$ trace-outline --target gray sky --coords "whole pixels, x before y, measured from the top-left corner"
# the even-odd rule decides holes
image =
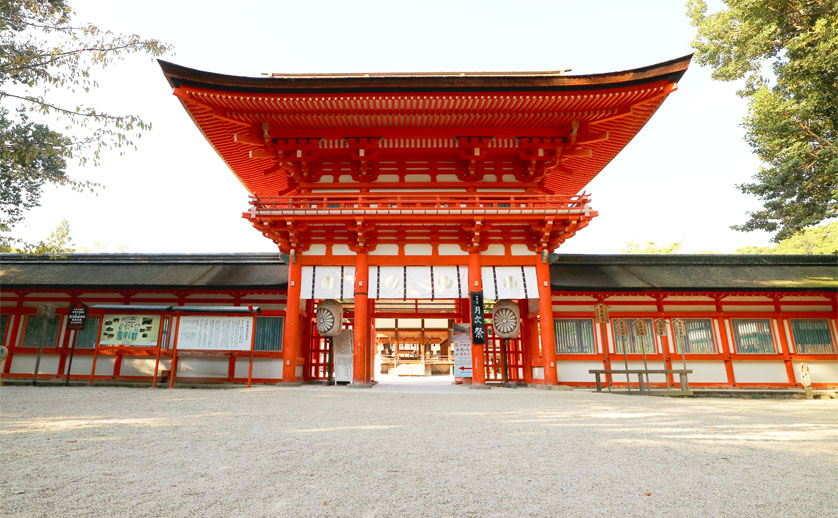
[[[134,32],[174,44],[176,54],[165,59],[190,67],[229,74],[258,76],[262,72],[503,71],[573,69],[572,73],[596,73],[645,66],[688,54],[694,30],[689,24],[683,3],[675,0],[609,1],[338,1],[169,1],[132,2],[74,1],[78,21],[88,21],[117,32]],[[72,175],[104,184],[98,196],[48,188],[43,197],[43,207],[32,212],[15,234],[29,240],[43,239],[65,216],[70,222],[75,244],[104,251],[157,252],[224,252],[275,251],[275,246],[240,217],[247,208],[247,193],[195,127],[172,93],[157,64],[145,57],[131,57],[98,75],[100,86],[92,100],[96,106],[119,113],[137,113],[154,126],[138,142],[139,150],[106,154],[98,168],[71,166]],[[745,221],[745,211],[759,208],[758,200],[740,194],[734,184],[748,181],[760,165],[744,141],[740,123],[747,105],[734,94],[738,85],[711,81],[710,71],[693,64],[675,91],[637,137],[587,186],[600,216],[558,251],[570,253],[615,253],[629,240],[662,244],[683,240],[685,252],[730,252],[745,245],[768,245],[768,234],[732,232],[728,226]]]

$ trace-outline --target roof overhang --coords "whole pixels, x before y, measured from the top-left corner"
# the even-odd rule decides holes
[[[174,92],[201,131],[253,196],[270,196],[293,191],[303,181],[290,173],[294,160],[301,162],[311,153],[313,162],[349,160],[353,140],[375,139],[381,161],[407,155],[409,146],[427,146],[430,139],[435,147],[422,147],[420,155],[460,157],[473,151],[469,146],[483,146],[484,154],[489,147],[498,160],[526,162],[525,156],[544,156],[538,183],[547,193],[577,195],[642,128],[683,76],[691,59],[690,55],[638,69],[601,74],[569,75],[555,72],[481,73],[276,75],[262,78],[241,77],[205,72],[161,61],[161,67]]]

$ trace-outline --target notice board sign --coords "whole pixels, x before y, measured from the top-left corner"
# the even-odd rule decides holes
[[[177,344],[177,349],[214,350],[227,350],[250,351],[253,332],[253,317],[187,316],[182,316],[178,327]]]
[[[454,373],[455,377],[463,377],[472,378],[472,352],[470,324],[454,324],[451,333],[451,345],[454,362]]]
[[[160,315],[137,315],[115,314],[105,314],[103,318],[99,342],[99,346],[156,347],[160,328],[161,319]]]
[[[72,330],[80,330],[84,328],[87,320],[88,306],[80,302],[76,302],[69,305],[67,329]]]
[[[485,328],[484,310],[483,305],[483,291],[474,291],[470,292],[471,310],[471,319],[472,343],[478,345],[484,345],[486,337]]]

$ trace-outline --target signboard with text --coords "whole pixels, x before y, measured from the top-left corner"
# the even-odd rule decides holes
[[[251,347],[253,328],[253,317],[187,316],[180,318],[178,329],[177,344],[178,349],[215,350],[230,350],[249,351]]]
[[[470,292],[471,310],[472,343],[478,345],[484,345],[486,341],[485,323],[483,301],[483,291],[474,291]]]
[[[67,329],[72,330],[80,330],[84,328],[87,320],[88,306],[80,302],[70,304],[68,314]]]
[[[115,314],[105,314],[103,318],[99,342],[99,346],[156,347],[161,323],[161,315],[137,315]]]
[[[454,363],[454,373],[455,377],[472,378],[472,351],[470,327],[469,324],[453,324],[451,335],[451,347]]]

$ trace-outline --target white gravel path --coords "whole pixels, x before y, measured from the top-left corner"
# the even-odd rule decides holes
[[[423,386],[400,384],[364,389],[307,386],[295,388],[261,387],[221,390],[61,387],[0,387],[0,515],[20,517],[83,516],[191,517],[196,516],[637,516],[838,517],[838,400],[674,399],[531,389],[470,390],[437,383]]]

